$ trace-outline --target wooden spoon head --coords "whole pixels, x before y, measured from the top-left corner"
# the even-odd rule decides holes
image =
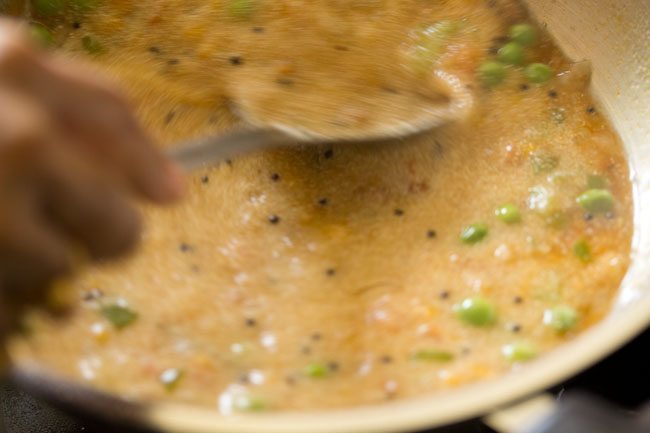
[[[284,96],[251,86],[238,94],[234,108],[236,113],[247,123],[257,128],[278,130],[301,141],[361,141],[403,137],[434,128],[465,117],[473,106],[473,93],[455,76],[437,69],[432,75],[428,83],[420,88],[403,89],[385,88],[359,88],[357,93],[352,89],[332,88],[331,92],[298,88],[287,89]],[[357,94],[357,98],[349,98],[349,94]],[[346,83],[334,83],[343,87]]]

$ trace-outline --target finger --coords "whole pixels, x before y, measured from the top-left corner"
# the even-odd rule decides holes
[[[128,105],[124,99],[108,88],[95,82],[84,82],[80,71],[68,71],[66,67],[57,67],[54,63],[50,65],[52,74],[58,74],[58,90],[65,91],[67,98],[63,100],[63,95],[54,96],[50,104],[69,134],[76,138],[76,143],[106,164],[113,166],[116,171],[125,176],[131,188],[143,197],[159,203],[173,202],[183,195],[183,177],[179,168],[156,147],[134,118]]]
[[[45,105],[83,145],[85,149],[105,164],[111,164],[115,170],[126,178],[134,191],[144,197],[157,202],[166,202],[178,199],[183,193],[182,177],[179,169],[156,148],[132,115],[128,106],[97,73],[84,66],[45,56],[32,51],[16,27],[0,23],[0,34],[3,34],[3,26],[7,29],[0,39],[0,83],[4,81],[20,89]]]
[[[25,206],[14,206],[14,211],[10,213],[4,213],[0,223],[0,281],[11,304],[18,303],[35,303],[43,298],[43,291],[47,289],[50,282],[56,278],[68,274],[71,269],[67,240],[45,221],[39,218],[36,209]]]
[[[138,215],[130,206],[119,187],[101,165],[78,154],[75,148],[62,143],[61,134],[48,120],[45,114],[36,106],[20,96],[5,92],[0,90],[0,126],[0,196],[6,203],[23,202],[31,195],[31,202],[38,207],[40,217],[46,220],[77,244],[86,247],[94,258],[108,258],[124,252],[132,247],[138,237],[140,227]]]
[[[101,167],[90,166],[68,149],[62,146],[50,149],[51,154],[44,159],[44,166],[39,175],[39,189],[43,195],[44,213],[57,227],[77,243],[84,246],[94,259],[112,258],[124,253],[133,248],[139,237],[141,227],[139,215],[118,190],[105,176],[101,176]]]
[[[3,344],[10,331],[14,330],[16,327],[23,309],[18,306],[10,304],[5,294],[6,293],[0,281],[0,345]],[[2,368],[2,354],[0,354],[0,368]]]
[[[47,225],[47,221],[40,220],[37,189],[34,183],[34,175],[39,169],[33,158],[41,157],[41,144],[49,128],[45,116],[23,99],[7,92],[0,92],[0,284],[15,298],[25,297],[29,299],[37,298],[39,293],[50,279],[69,270],[66,241]]]
[[[23,99],[2,91],[0,95],[0,196],[2,200],[0,208],[0,285],[11,290],[14,295],[27,286],[30,290],[39,283],[41,278],[65,268],[65,264],[60,262],[56,249],[56,241],[46,235],[43,240],[44,246],[34,239],[39,237],[39,231],[34,232],[29,224],[28,211],[35,203],[35,191],[30,185],[30,167],[24,163],[38,150],[32,143],[39,142],[42,124],[40,113],[33,111],[31,106]]]

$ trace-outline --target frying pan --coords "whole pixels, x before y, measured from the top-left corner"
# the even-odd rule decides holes
[[[451,391],[373,406],[337,410],[224,417],[208,409],[170,404],[136,404],[91,391],[80,386],[18,365],[13,374],[22,386],[41,397],[101,417],[172,433],[303,433],[381,433],[423,430],[483,415],[495,425],[508,429],[508,419],[522,419],[549,406],[542,396],[544,390],[585,369],[618,349],[650,324],[650,0],[528,0],[531,12],[550,30],[569,57],[577,61],[587,59],[592,61],[594,74],[592,86],[604,112],[608,114],[623,140],[630,164],[635,194],[633,261],[611,312],[606,319],[577,338],[518,371],[500,378]],[[579,415],[586,403],[579,401],[561,410]],[[538,433],[551,432],[548,421],[528,431]],[[602,410],[590,411],[591,421],[598,420]],[[561,431],[576,433],[587,431],[575,426]],[[603,430],[632,432],[635,427]]]

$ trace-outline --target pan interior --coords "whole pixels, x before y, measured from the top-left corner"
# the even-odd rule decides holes
[[[639,119],[648,119],[648,64],[648,49],[639,35],[647,34],[647,11],[641,0],[620,5],[616,2],[604,2],[600,10],[594,11],[586,6],[586,2],[552,2],[536,1],[529,5],[541,22],[547,23],[551,32],[573,60],[591,59],[594,71],[593,88],[603,108],[621,136],[632,166],[636,197],[634,211],[636,220],[632,265],[617,297],[615,307],[604,322],[522,371],[498,381],[488,382],[449,393],[388,404],[379,409],[344,410],[327,414],[262,415],[256,418],[223,419],[198,411],[172,406],[155,406],[151,411],[140,413],[151,417],[150,421],[163,424],[169,429],[179,431],[257,431],[263,424],[267,431],[300,431],[308,426],[312,431],[391,431],[437,424],[484,411],[493,404],[508,401],[558,380],[594,361],[605,353],[614,349],[643,325],[648,311],[648,272],[643,266],[650,255],[650,235],[640,221],[649,221],[648,198],[650,191],[650,158],[648,124]],[[313,423],[325,415],[329,421],[321,427]],[[601,20],[602,17],[618,17],[614,19]],[[331,149],[322,149],[322,156]]]

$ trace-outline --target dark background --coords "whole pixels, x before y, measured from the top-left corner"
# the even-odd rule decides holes
[[[633,412],[646,402],[650,402],[650,328],[632,342],[612,356],[591,369],[551,390],[561,398],[578,390],[585,390],[602,397],[619,407]],[[10,384],[4,384],[0,389],[0,397],[6,425],[6,433],[136,433],[128,428],[104,425],[67,414],[41,402],[18,390]],[[425,433],[494,433],[490,429],[484,426],[479,421],[473,420],[469,422]],[[625,433],[623,430],[616,433]]]

